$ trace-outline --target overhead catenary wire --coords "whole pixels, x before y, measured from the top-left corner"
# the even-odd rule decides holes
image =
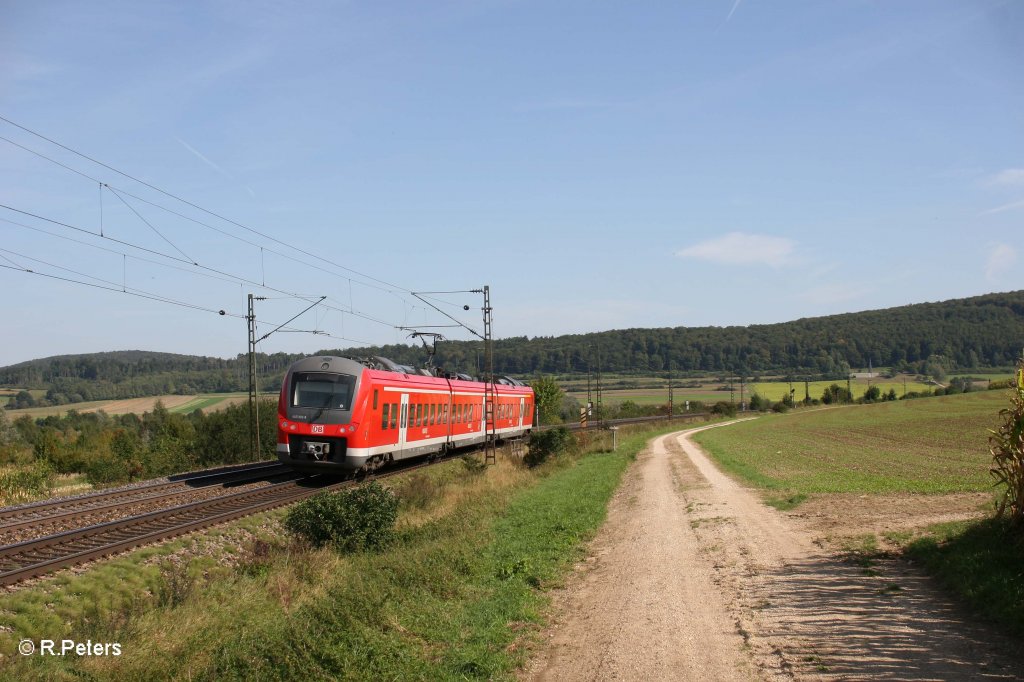
[[[120,194],[119,199],[138,215],[138,212],[125,201],[125,196],[171,214],[232,239],[302,265],[314,268],[327,274],[347,280],[350,285],[354,282],[364,287],[392,293],[396,287],[389,285],[385,287],[352,279],[352,278],[326,269],[321,266],[299,259],[240,236],[140,196],[125,189],[106,182],[33,149],[0,135],[0,139],[27,152],[98,184],[100,189],[100,236],[103,236],[103,189]],[[360,274],[342,265],[330,263],[336,267],[347,272]]]
[[[333,276],[342,277],[338,273],[327,270],[320,266],[296,258],[256,243],[169,208],[146,199],[121,188],[115,187],[99,179],[8,138],[0,136],[0,140],[5,141],[25,151],[98,184],[100,188],[101,200],[100,210],[101,214],[100,234],[85,229],[73,226],[9,206],[3,205],[4,208],[59,225],[95,236],[166,258],[175,260],[255,286],[260,286],[267,289],[282,292],[282,290],[267,286],[264,278],[258,282],[202,265],[187,255],[149,222],[124,198],[126,196],[174,215],[261,250],[261,269],[262,267],[262,252],[267,251],[281,257],[321,271]],[[103,221],[102,190],[105,188],[112,193],[146,225],[184,257],[184,259],[108,236],[103,233]],[[337,308],[338,312],[346,312],[359,318],[392,328],[397,326],[354,308],[353,302],[352,285],[356,284],[395,295],[404,302],[394,289],[397,288],[404,292],[408,290],[375,278],[369,278],[393,288],[381,287],[347,277],[343,277],[349,284],[349,310]],[[362,273],[318,257],[321,260],[343,270],[363,276]],[[31,133],[35,133],[0,116],[0,120],[4,120]],[[43,136],[39,136],[65,149],[66,147]],[[170,197],[177,199],[174,195],[155,189]],[[301,249],[285,244],[291,248],[304,253]],[[132,176],[122,173],[126,177],[135,180]],[[212,212],[207,212],[217,217],[225,219]],[[93,161],[89,156],[79,155]],[[333,298],[340,305],[344,304]],[[278,243],[284,243],[271,238]],[[74,150],[66,149],[77,154]],[[144,181],[140,184],[148,185]],[[198,206],[199,210],[206,210]],[[255,231],[262,236],[267,236]],[[103,163],[98,164],[105,167]]]
[[[298,247],[215,212],[154,185],[5,117],[0,115],[0,120],[68,152],[192,208],[303,255],[355,276],[345,276],[245,238],[135,194],[123,188],[113,186],[89,174],[6,137],[0,136],[1,140],[75,174],[98,184],[100,194],[99,219],[99,233],[5,205],[0,206],[12,211],[160,257],[206,271],[195,273],[203,276],[255,286],[295,298],[309,300],[313,296],[294,293],[266,284],[265,275],[264,252],[269,253],[348,281],[349,299],[347,307],[335,298],[323,297],[319,302],[324,308],[342,313],[342,324],[346,314],[388,327],[397,329],[399,327],[355,308],[352,289],[354,284],[395,295],[403,304],[408,305],[399,292],[413,295],[444,316],[456,322],[458,326],[481,338],[476,331],[410,290],[382,279],[359,271]],[[161,232],[136,209],[125,196],[194,223],[260,250],[261,281],[256,281],[198,263]],[[120,239],[110,237],[106,234],[103,195],[104,188],[108,190],[138,218],[178,253],[182,258]],[[114,252],[121,254],[125,263],[129,257],[186,272],[191,270],[167,264],[163,264],[123,252]],[[174,301],[168,297],[146,294],[152,299]],[[37,228],[25,226],[51,236],[63,237]],[[325,334],[330,337],[361,343],[366,342]],[[457,305],[435,297],[437,303],[445,305]],[[459,291],[446,292],[421,292],[430,294],[463,293]],[[342,307],[327,305],[328,300],[333,301]]]
[[[194,265],[198,265],[198,263],[164,235],[154,226],[148,221],[133,207],[125,201],[117,191],[111,189],[110,191],[146,225],[155,233],[159,236],[168,244]]]
[[[177,256],[138,245],[106,235],[102,236],[90,230],[13,207],[5,204],[0,204],[0,208],[4,208],[11,211],[53,224],[110,241],[151,254],[196,267],[218,275],[230,278],[236,282],[265,289],[307,301],[313,296],[299,294],[268,285],[261,284],[260,282],[191,261]],[[328,306],[334,310],[351,315],[391,328],[397,326],[360,311]]]
[[[263,238],[301,253],[312,258],[329,264],[380,284],[411,294],[411,290],[336,263],[317,254],[307,251],[205,208],[129,174],[72,148],[29,128],[0,115],[1,120],[34,136],[44,140],[71,153],[166,196]]]
[[[14,265],[0,264],[0,268],[19,271],[24,273],[127,295],[186,308],[238,319],[245,319],[244,314],[232,313],[222,309],[215,309],[191,302],[175,299],[151,292],[126,286],[122,283],[118,283],[81,272],[6,249],[0,248],[0,258]],[[24,259],[95,281],[89,282],[26,267],[3,255],[5,252]],[[284,332],[310,333],[363,345],[373,345],[368,342],[328,333],[323,331],[288,328],[286,325],[295,317],[278,326],[278,330]],[[261,324],[273,325],[278,323],[258,319]]]
[[[237,284],[237,280],[226,277],[204,272],[198,272],[192,269],[130,254],[75,238],[48,231],[41,228],[14,221],[0,217],[0,222],[6,223],[44,234],[59,239],[71,242],[109,253],[118,255],[141,262],[179,271],[223,282]],[[281,298],[295,298],[293,295]]]

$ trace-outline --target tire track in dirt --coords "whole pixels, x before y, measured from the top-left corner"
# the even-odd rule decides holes
[[[590,547],[590,555],[564,589],[553,593],[554,618],[546,634],[549,642],[522,674],[525,679],[546,680],[671,679],[678,680],[864,680],[1024,679],[1024,664],[1012,655],[1020,644],[968,618],[912,566],[894,560],[863,567],[817,545],[812,529],[760,502],[756,495],[722,474],[688,437],[696,429],[656,439],[629,469],[610,506],[608,520]]]

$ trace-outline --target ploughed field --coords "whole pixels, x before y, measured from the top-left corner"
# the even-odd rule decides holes
[[[12,420],[24,415],[37,418],[53,415],[62,415],[71,410],[82,412],[95,412],[101,410],[111,415],[152,412],[157,402],[161,402],[170,412],[181,413],[188,413],[200,408],[205,412],[221,410],[247,400],[247,393],[226,393],[224,394],[202,394],[193,396],[173,395],[166,395],[116,400],[91,401],[57,406],[37,407],[6,411],[8,418]]]

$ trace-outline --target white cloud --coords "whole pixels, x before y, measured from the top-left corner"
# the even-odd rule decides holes
[[[1016,250],[1011,246],[1004,244],[997,244],[992,249],[988,256],[985,266],[985,272],[986,278],[990,281],[994,281],[1003,273],[1011,269],[1016,262],[1017,258]]]
[[[720,237],[699,243],[676,252],[677,257],[703,260],[719,264],[736,265],[761,264],[777,267],[793,263],[795,259],[793,253],[797,243],[787,238],[738,232],[733,232]]]
[[[735,0],[725,20],[725,23],[729,21],[738,8],[742,1],[743,0]]]
[[[182,139],[175,137],[176,140],[195,156],[211,168],[233,182],[238,183],[237,179],[227,171],[201,153]],[[246,185],[242,185],[251,196],[255,199],[255,194],[253,190]]]
[[[1024,187],[1024,168],[1009,168],[1003,170],[988,178],[988,184],[993,185],[1020,187]]]
[[[1010,203],[1004,204],[982,212],[978,215],[987,215],[996,214],[1021,208],[1024,208],[1024,200],[1019,200]]]

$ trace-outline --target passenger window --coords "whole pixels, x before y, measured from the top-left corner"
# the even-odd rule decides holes
[[[378,406],[378,390],[375,389],[373,393],[373,409],[376,410]]]
[[[389,406],[386,402],[383,407],[382,414],[382,429],[387,429],[389,422]]]
[[[390,427],[393,429],[397,427],[398,409],[398,403],[392,403],[391,406],[392,413],[391,414],[391,420]]]
[[[435,403],[430,405],[430,424],[434,426],[437,422],[437,404]]]

